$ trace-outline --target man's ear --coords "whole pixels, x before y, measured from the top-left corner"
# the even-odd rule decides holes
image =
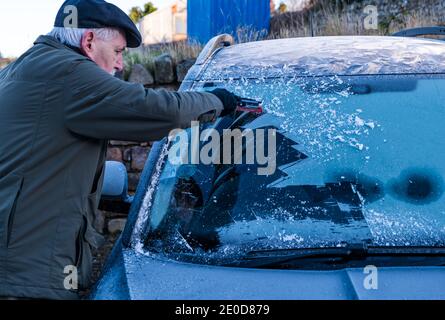
[[[94,49],[94,45],[93,43],[95,39],[95,36],[93,32],[91,31],[86,31],[82,37],[81,42],[81,50],[86,56],[90,57]]]

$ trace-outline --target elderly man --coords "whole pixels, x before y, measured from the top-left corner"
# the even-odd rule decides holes
[[[66,285],[66,278],[73,270],[77,271],[79,290],[88,286],[91,272],[91,247],[99,246],[99,234],[92,228],[102,184],[108,139],[139,141],[150,141],[162,138],[175,128],[189,126],[192,120],[213,121],[216,117],[230,113],[235,109],[236,97],[223,89],[210,93],[181,93],[143,89],[142,85],[126,83],[112,76],[115,72],[123,69],[123,52],[126,47],[138,47],[142,37],[127,15],[115,6],[100,0],[68,0],[62,6],[56,18],[54,30],[46,36],[40,36],[31,48],[15,62],[0,72],[0,296],[57,299],[78,298],[77,291]],[[72,24],[75,19],[76,28],[65,28],[67,23]]]

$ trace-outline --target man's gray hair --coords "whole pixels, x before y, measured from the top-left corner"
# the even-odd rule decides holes
[[[81,48],[81,41],[82,37],[86,31],[92,31],[98,38],[102,40],[107,41],[114,39],[120,34],[125,34],[120,29],[114,28],[85,29],[83,28],[72,28],[54,27],[52,31],[47,34],[53,37],[63,44],[69,45],[77,48]]]

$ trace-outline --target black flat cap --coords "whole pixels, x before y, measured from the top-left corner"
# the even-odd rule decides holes
[[[129,16],[116,6],[105,1],[101,0],[67,0],[62,5],[56,17],[54,27],[61,27],[94,28],[105,28],[110,27],[119,28],[125,32],[128,47],[132,48],[139,47],[142,41],[141,35],[137,28]],[[77,10],[77,25],[75,20],[76,15],[72,7],[69,6],[74,6]]]

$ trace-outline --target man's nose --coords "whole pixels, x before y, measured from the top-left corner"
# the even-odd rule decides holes
[[[118,58],[118,60],[117,60],[115,68],[120,72],[122,71],[124,67],[123,61],[123,57],[121,54]]]

